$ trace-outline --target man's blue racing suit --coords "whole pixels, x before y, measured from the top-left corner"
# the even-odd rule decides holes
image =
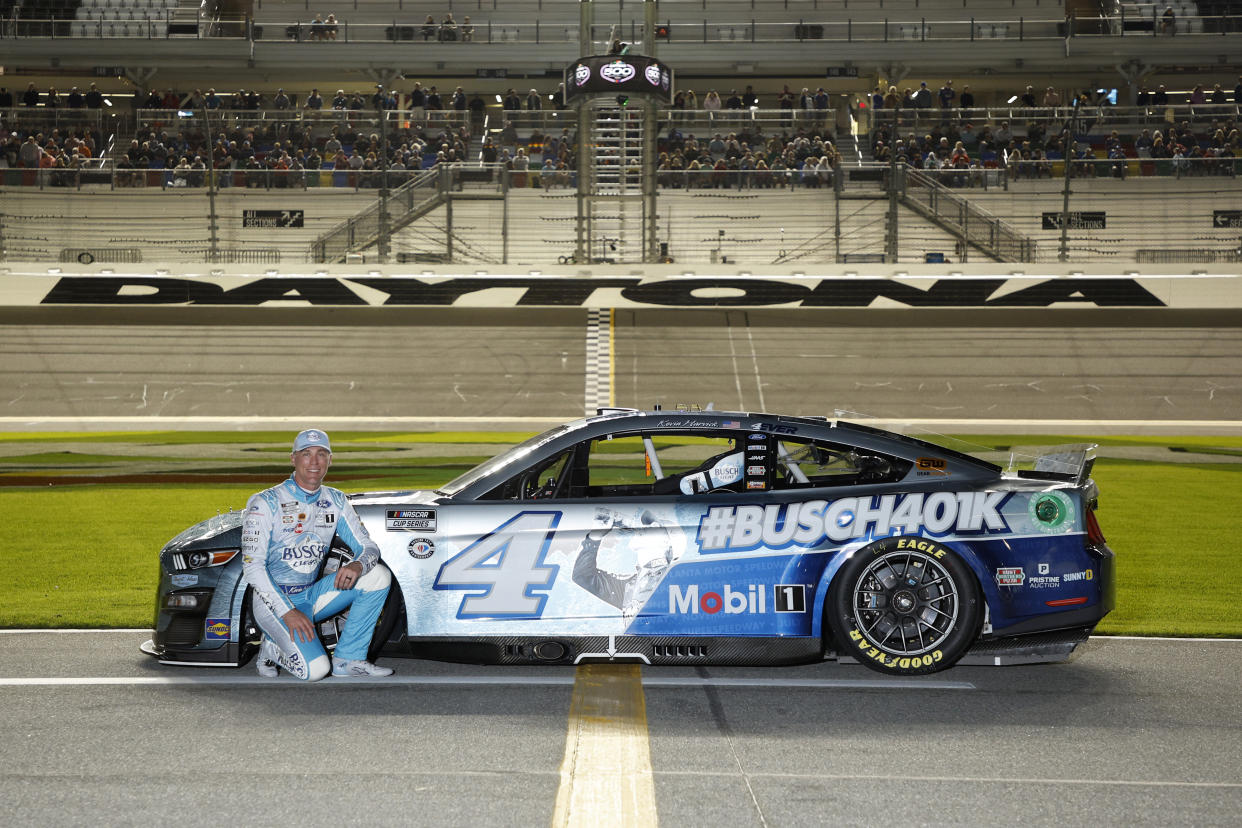
[[[280,484],[252,496],[247,503],[242,526],[242,549],[244,573],[254,592],[253,609],[257,624],[280,651],[278,665],[303,680],[318,680],[331,672],[331,661],[317,636],[310,642],[295,640],[282,618],[295,607],[315,623],[351,608],[334,656],[347,660],[364,660],[391,582],[391,574],[379,561],[379,550],[341,490],[322,485],[316,493],[303,491],[291,477]],[[337,590],[334,573],[315,579],[335,534],[346,543],[364,571],[352,589]]]

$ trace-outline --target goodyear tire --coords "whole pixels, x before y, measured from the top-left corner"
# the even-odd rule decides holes
[[[921,537],[896,537],[879,540],[856,552],[838,571],[828,595],[827,618],[840,652],[879,672],[900,675],[930,674],[953,666],[966,651],[978,634],[980,619],[980,598],[974,575],[964,561],[946,545]]]

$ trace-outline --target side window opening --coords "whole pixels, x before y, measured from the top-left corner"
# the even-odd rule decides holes
[[[904,460],[847,446],[819,441],[801,441],[782,438],[777,441],[774,488],[781,489],[804,487],[838,486],[890,482],[902,479],[908,473],[910,464]]]
[[[548,459],[524,470],[490,492],[481,499],[486,500],[532,500],[572,497],[570,474],[575,447],[559,453]]]
[[[726,431],[716,434],[617,434],[591,441],[587,461],[586,497],[614,497],[693,494],[723,489],[741,491],[741,456],[731,464],[727,458],[739,452],[737,436]],[[696,484],[682,484],[692,477],[700,482]]]

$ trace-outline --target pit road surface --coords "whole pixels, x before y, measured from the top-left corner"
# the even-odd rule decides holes
[[[646,668],[642,672],[655,806],[663,825],[766,826],[845,824],[1028,825],[1235,825],[1242,808],[1242,727],[1237,714],[1237,677],[1242,670],[1242,642],[1095,639],[1068,664],[1001,668],[961,667],[925,678],[891,680],[857,665],[820,664],[788,668]],[[397,680],[260,681],[252,670],[163,667],[137,652],[143,631],[0,632],[0,728],[5,744],[0,786],[10,824],[210,826],[290,819],[306,825],[549,825],[553,820],[575,679],[571,668],[485,668],[392,658]],[[623,824],[604,802],[577,824]]]

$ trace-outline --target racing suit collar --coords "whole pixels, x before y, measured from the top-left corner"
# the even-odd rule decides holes
[[[296,498],[302,502],[309,503],[317,499],[322,488],[317,489],[313,492],[308,492],[299,486],[292,473],[286,482],[286,487]]]

